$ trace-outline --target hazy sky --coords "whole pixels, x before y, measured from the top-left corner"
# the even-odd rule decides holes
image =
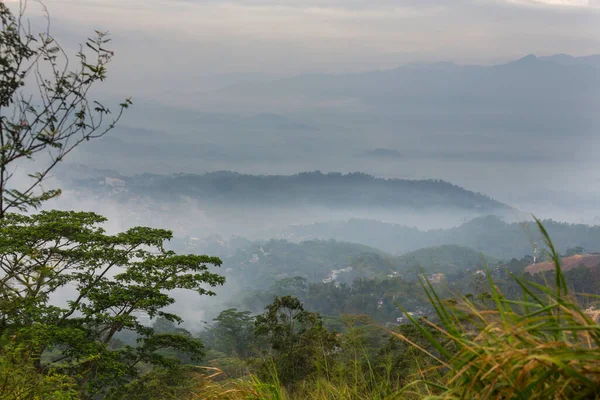
[[[198,78],[198,90],[220,84],[219,80],[200,78],[216,75],[260,73],[278,75],[288,75],[311,71],[353,71],[392,67],[410,61],[452,61],[460,63],[492,63],[517,58],[530,53],[541,55],[560,53],[584,55],[600,52],[600,0],[279,0],[46,0],[46,4],[53,19],[53,30],[59,37],[81,41],[91,29],[111,30],[117,52],[114,79],[115,86],[129,92],[146,78],[160,75],[163,80],[175,82]],[[39,7],[30,1],[30,12],[35,12]]]

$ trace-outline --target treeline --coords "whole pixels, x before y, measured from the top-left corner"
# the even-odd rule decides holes
[[[510,277],[510,273],[520,276],[525,275],[525,268],[533,262],[531,256],[520,259],[514,259],[506,263],[494,263],[484,264],[482,260],[471,268],[467,265],[459,269],[449,268],[444,272],[435,265],[427,264],[416,265],[400,274],[374,274],[368,277],[360,277],[348,283],[337,281],[312,281],[301,276],[292,277],[278,280],[269,286],[245,290],[241,296],[229,297],[228,305],[251,312],[262,310],[274,297],[291,296],[298,298],[307,309],[317,312],[325,317],[329,326],[335,327],[338,319],[344,315],[368,315],[370,319],[382,325],[395,326],[401,321],[406,321],[403,310],[397,306],[400,304],[404,310],[419,316],[431,316],[434,312],[421,284],[422,279],[429,279],[437,289],[441,296],[451,297],[457,294],[480,296],[488,290],[484,272],[486,267],[500,289],[510,296],[518,291],[518,286]],[[594,272],[583,272],[577,268],[564,273],[573,282],[575,291],[583,285],[592,285],[599,280],[594,278]],[[529,278],[536,281],[542,281],[550,275],[539,274]],[[588,278],[587,283],[582,280],[583,276]]]
[[[393,256],[374,248],[358,244],[331,240],[312,240],[296,243],[284,240],[275,240],[251,242],[237,238],[232,241],[216,240],[176,240],[172,248],[178,251],[190,251],[199,254],[207,253],[219,255],[224,261],[224,273],[231,282],[236,282],[245,290],[266,289],[278,280],[300,277],[311,283],[320,282],[344,283],[350,285],[358,278],[378,279],[395,276],[412,277],[422,269],[427,272],[453,274],[466,269],[474,270],[482,266],[484,261],[495,267],[500,261],[469,248],[453,245],[448,245],[426,248],[399,256]]]
[[[214,202],[220,204],[243,204],[247,206],[271,206],[294,207],[302,205],[324,206],[336,209],[359,208],[394,209],[404,208],[417,209],[426,209],[430,208],[468,210],[479,213],[490,213],[507,211],[511,208],[480,193],[476,193],[444,181],[436,180],[381,179],[362,173],[334,173],[308,172],[287,176],[247,175],[225,171],[201,175],[187,174],[179,174],[168,176],[145,174],[132,177],[118,176],[126,185],[128,195],[144,196],[157,200],[172,201],[175,196],[186,196],[207,203]],[[99,193],[106,192],[103,179],[95,178],[73,182],[74,186]],[[116,198],[125,198],[126,194],[120,193]]]

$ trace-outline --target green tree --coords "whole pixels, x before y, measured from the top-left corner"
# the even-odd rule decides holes
[[[256,317],[255,330],[256,335],[265,337],[271,349],[271,354],[260,364],[260,371],[261,375],[271,378],[274,372],[279,381],[286,385],[290,385],[305,378],[318,371],[321,366],[323,370],[328,371],[328,365],[333,363],[336,349],[338,345],[337,333],[326,330],[319,314],[304,310],[302,303],[295,297],[285,296],[280,298],[275,296],[273,303],[267,307],[263,314]]]
[[[249,311],[239,311],[234,308],[223,311],[214,319],[215,323],[210,329],[213,339],[213,343],[217,350],[221,351],[227,354],[243,358],[249,357],[252,351],[252,345],[254,341],[254,318]]]
[[[77,398],[78,394],[77,386],[75,380],[65,374],[53,373],[39,374],[31,361],[29,352],[27,346],[16,344],[12,342],[8,343],[4,342],[2,348],[0,359],[0,376],[2,380],[2,386],[0,386],[0,398],[9,400],[24,399],[46,399],[67,400]]]
[[[171,231],[139,227],[114,235],[107,235],[99,225],[106,219],[93,213],[50,211],[31,216],[7,214],[0,221],[0,259],[3,277],[0,281],[0,337],[3,342],[26,348],[34,367],[39,373],[58,372],[74,377],[80,386],[82,395],[110,394],[110,389],[139,378],[141,365],[175,368],[178,362],[172,358],[161,355],[160,350],[172,348],[197,358],[202,355],[202,344],[188,335],[173,333],[158,334],[140,322],[139,316],[146,313],[150,318],[161,317],[172,322],[181,322],[181,317],[162,310],[175,302],[168,292],[177,289],[187,289],[202,295],[215,295],[204,286],[213,287],[224,283],[224,279],[208,270],[209,265],[219,266],[222,262],[217,258],[199,255],[179,255],[164,249],[164,242],[172,237]],[[122,330],[136,331],[140,345],[111,348],[109,344],[116,333]],[[62,304],[50,301],[53,295],[66,292],[68,288],[76,288],[71,298]]]

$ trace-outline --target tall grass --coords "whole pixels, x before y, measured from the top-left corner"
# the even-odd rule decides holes
[[[202,399],[211,400],[221,399],[230,400],[252,399],[257,400],[343,400],[366,399],[379,400],[396,399],[398,393],[402,387],[399,382],[394,382],[390,376],[376,378],[372,367],[367,361],[367,371],[358,363],[350,365],[323,366],[316,375],[300,382],[289,388],[284,387],[277,378],[275,367],[266,382],[253,375],[237,379],[229,379],[224,372],[216,368],[209,369],[212,373],[198,379],[197,395],[192,398],[196,400]]]
[[[270,383],[261,382],[258,378],[252,375],[242,378],[230,379],[223,371],[218,368],[212,367],[199,367],[201,373],[196,378],[197,383],[195,393],[190,400],[240,400],[244,399],[257,400],[284,400],[288,399],[284,389],[278,382]]]
[[[494,284],[488,270],[487,276],[494,303],[493,309],[482,309],[466,298],[450,303],[442,301],[428,281],[422,283],[441,321],[439,325],[430,324],[440,331],[443,339],[436,339],[425,328],[425,322],[418,322],[407,314],[427,338],[435,350],[435,354],[429,354],[437,360],[436,372],[443,377],[434,381],[427,380],[428,371],[423,378],[404,388],[402,394],[424,395],[422,389],[414,390],[415,385],[425,384],[432,390],[432,394],[424,397],[446,399],[577,399],[600,398],[600,327],[586,314],[569,293],[561,267],[560,258],[543,225],[536,219],[539,228],[545,239],[549,253],[555,265],[555,285],[543,286],[512,275],[524,293],[522,300],[514,301],[506,299]]]

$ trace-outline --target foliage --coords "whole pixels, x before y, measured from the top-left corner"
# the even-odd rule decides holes
[[[250,356],[252,352],[252,346],[255,341],[254,332],[254,318],[249,311],[239,311],[234,308],[222,311],[214,320],[214,325],[210,327],[209,332],[211,343],[216,349],[236,357],[246,358]]]
[[[483,267],[482,253],[470,248],[456,245],[443,245],[420,249],[403,255],[398,258],[397,263],[403,268],[418,267],[418,271],[423,270],[429,272],[441,272],[447,274],[455,274],[464,272],[466,270],[476,270]],[[486,257],[486,262],[495,264],[498,262],[491,257]]]
[[[191,400],[280,400],[290,399],[285,390],[279,383],[271,383],[263,382],[255,376],[252,376],[241,379],[226,380],[222,379],[224,372],[217,368],[206,368],[211,374],[204,377],[198,377],[196,394],[188,398]]]
[[[33,35],[24,16],[26,2],[19,2],[19,15],[14,15],[5,3],[0,4],[0,283],[0,397],[5,398],[86,398],[98,396],[122,398],[128,390],[137,390],[141,387],[161,388],[163,394],[176,393],[171,390],[185,380],[179,361],[167,352],[177,350],[198,359],[202,354],[202,343],[181,331],[158,333],[142,323],[139,316],[160,317],[171,322],[181,322],[181,318],[162,309],[175,302],[168,292],[177,289],[193,290],[199,294],[214,295],[206,286],[222,285],[224,278],[208,271],[208,265],[220,266],[221,261],[214,257],[178,254],[165,250],[164,243],[173,236],[170,231],[138,227],[115,235],[107,235],[100,226],[106,219],[93,213],[48,211],[35,215],[10,214],[13,210],[27,211],[60,194],[60,190],[44,190],[42,183],[53,168],[81,143],[103,136],[112,129],[131,102],[127,99],[112,118],[110,110],[87,96],[94,85],[106,79],[108,65],[114,53],[106,48],[110,40],[106,33],[96,31],[96,36],[88,40],[76,55],[76,67],[71,70],[68,56],[47,31]],[[39,171],[29,174],[31,181],[23,187],[16,186],[14,172],[17,167],[29,167],[34,161]],[[114,336],[122,332],[134,332],[138,340],[134,345],[121,342]],[[31,93],[24,93],[32,85]]]
[[[88,40],[76,56],[76,68],[71,70],[67,54],[47,31],[39,34],[32,33],[23,15],[26,2],[20,3],[20,14],[15,16],[5,3],[0,2],[0,218],[10,210],[24,210],[39,207],[43,202],[60,194],[60,190],[44,190],[40,185],[55,166],[76,147],[91,139],[101,137],[114,127],[124,111],[131,103],[129,99],[120,105],[119,111],[112,117],[110,110],[98,102],[89,99],[88,94],[97,82],[104,81],[107,75],[107,66],[114,53],[107,49],[110,40],[107,34],[97,31],[95,37]],[[16,185],[14,171],[17,166],[22,166],[35,158],[36,163],[44,165],[37,171],[28,175],[32,179],[23,187]],[[25,86],[35,86],[29,93],[24,92]]]
[[[55,371],[75,378],[85,394],[104,393],[110,388],[137,378],[140,372],[139,366],[145,364],[169,368],[178,365],[173,360],[158,353],[161,349],[174,348],[197,357],[202,356],[202,344],[187,336],[175,333],[156,334],[139,320],[142,313],[152,318],[159,316],[171,321],[182,321],[178,316],[161,310],[175,301],[167,292],[177,289],[191,290],[201,295],[214,295],[206,286],[221,285],[225,279],[208,271],[208,265],[220,265],[220,259],[206,256],[179,255],[164,249],[164,242],[172,237],[170,231],[139,227],[114,235],[107,235],[99,225],[106,220],[94,213],[50,211],[34,215],[7,214],[0,222],[0,266],[3,272],[0,288],[2,299],[0,303],[0,339],[24,346],[37,372]],[[139,345],[111,349],[109,345],[115,334],[124,329],[135,331],[139,336]],[[62,304],[50,300],[57,295],[67,293],[71,289],[70,299]],[[46,361],[43,356],[53,349],[59,353]]]
[[[45,374],[39,374],[31,360],[31,353],[26,345],[18,344],[11,340],[9,343],[3,343],[0,355],[0,377],[2,384],[0,387],[0,398],[8,400],[29,399],[40,400],[50,398],[60,400],[69,400],[78,398],[78,393],[75,380],[71,377],[57,372],[53,372]]]
[[[267,290],[248,292],[240,303],[254,310],[275,296],[291,295],[300,299],[304,304],[306,308],[319,313],[325,316],[337,318],[343,315],[368,315],[376,322],[385,324],[389,323],[396,324],[397,318],[402,317],[402,313],[398,308],[395,303],[399,301],[407,305],[409,311],[423,313],[429,310],[427,299],[421,287],[414,281],[405,280],[400,277],[396,277],[381,279],[357,279],[350,285],[333,282],[308,283],[305,279],[297,277],[278,281]]]
[[[310,282],[317,282],[328,278],[333,270],[340,270],[352,266],[352,270],[342,274],[337,278],[351,283],[354,278],[366,276],[375,271],[389,273],[391,267],[386,263],[385,254],[373,248],[353,243],[339,242],[332,240],[315,240],[295,243],[284,240],[270,240],[264,243],[257,243],[244,249],[240,249],[227,259],[227,267],[231,269],[228,277],[238,282],[246,288],[259,289],[265,289],[276,282],[299,277],[303,278]],[[361,265],[360,256],[380,255],[381,257],[369,265]]]
[[[66,54],[48,33],[31,34],[21,12],[17,17],[0,1],[0,307],[0,399],[142,398],[147,399],[301,399],[345,399],[407,397],[464,398],[593,398],[600,394],[600,327],[577,303],[597,290],[598,268],[576,267],[563,274],[559,255],[540,220],[535,222],[541,233],[529,242],[544,239],[550,250],[545,257],[554,262],[556,271],[523,278],[517,276],[531,259],[511,260],[506,270],[486,268],[486,275],[473,271],[480,266],[479,253],[456,245],[425,249],[397,258],[365,246],[329,241],[311,241],[296,245],[281,240],[246,246],[232,258],[238,262],[232,272],[256,287],[271,289],[253,297],[257,304],[276,296],[260,316],[230,307],[219,314],[203,337],[207,340],[212,368],[195,365],[205,353],[202,341],[178,326],[183,319],[165,309],[173,304],[172,290],[189,290],[201,295],[215,295],[212,289],[226,280],[208,269],[222,264],[219,258],[202,255],[179,255],[164,246],[172,237],[171,231],[139,227],[110,236],[100,226],[107,220],[95,213],[47,211],[31,215],[10,213],[38,208],[43,202],[60,194],[60,190],[44,190],[41,184],[55,166],[76,147],[111,130],[131,101],[126,100],[111,119],[109,109],[87,98],[92,86],[106,78],[106,67],[113,55],[107,34],[98,31],[77,54],[77,67],[71,71]],[[262,205],[314,201],[328,205],[424,206],[441,205],[484,210],[503,209],[505,205],[441,181],[381,180],[362,174],[301,174],[290,177],[253,177],[230,173],[152,178],[154,184],[132,189],[207,196],[219,201],[242,197]],[[524,252],[514,240],[524,227],[487,216],[451,230],[424,232],[402,227],[402,234],[432,243],[453,243],[504,255]],[[560,232],[566,255],[574,255],[594,246],[599,229],[547,222],[551,232]],[[17,187],[13,171],[31,161],[42,164],[25,187]],[[433,285],[422,272],[411,268],[421,266],[428,272],[444,272],[447,276]],[[405,315],[413,324],[398,324],[396,303],[406,304]],[[437,318],[416,318],[425,313],[425,298],[437,313]],[[424,278],[422,291],[410,275]],[[34,94],[23,93],[29,84],[35,84]],[[341,333],[328,330],[328,326],[340,327]],[[155,320],[150,327],[142,316]],[[356,186],[364,189],[357,198]]]
[[[195,395],[199,375],[192,367],[183,367],[181,368],[157,368],[142,376],[138,379],[119,388],[113,393],[113,397],[134,400],[177,400],[190,398]]]
[[[329,332],[323,325],[323,321],[319,314],[306,311],[298,299],[290,296],[276,297],[272,304],[267,307],[265,313],[256,317],[256,336],[265,336],[271,350],[267,358],[260,362],[259,376],[275,378],[284,385],[288,385],[313,375],[321,368],[325,367],[332,361],[338,341],[335,332]]]
[[[385,377],[396,384],[396,389],[410,383],[419,378],[420,370],[426,370],[434,365],[431,360],[423,356],[422,350],[432,353],[436,350],[427,342],[427,338],[414,324],[403,324],[388,332],[391,334],[386,345],[380,348],[374,360],[374,364],[378,374]],[[430,325],[425,323],[423,318],[419,318],[418,321],[422,321],[431,336],[442,340],[437,330]]]
[[[598,268],[575,268],[564,273],[560,267],[560,259],[542,224],[538,221],[542,237],[546,237],[550,250],[546,256],[557,264],[554,273],[538,274],[526,278],[520,277],[532,258],[514,259],[502,267],[483,268],[485,273],[473,273],[469,276],[456,276],[448,281],[449,288],[433,284],[422,275],[424,287],[420,289],[437,315],[420,318],[404,309],[408,323],[384,329],[368,316],[340,315],[340,304],[346,304],[351,299],[364,299],[366,304],[376,304],[381,293],[404,293],[395,304],[406,304],[417,291],[400,278],[385,280],[357,280],[351,287],[332,283],[308,284],[304,279],[287,279],[275,285],[276,290],[299,293],[309,308],[309,303],[333,312],[323,320],[340,331],[333,356],[325,363],[312,355],[313,373],[299,374],[291,382],[279,374],[286,361],[285,354],[300,354],[295,348],[288,350],[281,344],[277,352],[270,346],[273,357],[263,359],[255,376],[214,383],[212,389],[218,392],[218,387],[230,398],[250,398],[258,392],[264,398],[310,399],[476,398],[596,398],[600,384],[598,325],[593,320],[599,314],[592,308],[585,310],[577,304],[571,288],[591,288],[598,280]],[[282,326],[270,332],[286,332],[285,322],[291,319],[283,313],[279,322],[272,322],[271,326]],[[598,300],[597,296],[579,293],[576,298]],[[277,315],[277,299],[270,307],[272,315]],[[303,344],[306,353],[311,354],[310,343]],[[475,294],[465,293],[474,284]],[[266,387],[273,391],[260,392]]]

